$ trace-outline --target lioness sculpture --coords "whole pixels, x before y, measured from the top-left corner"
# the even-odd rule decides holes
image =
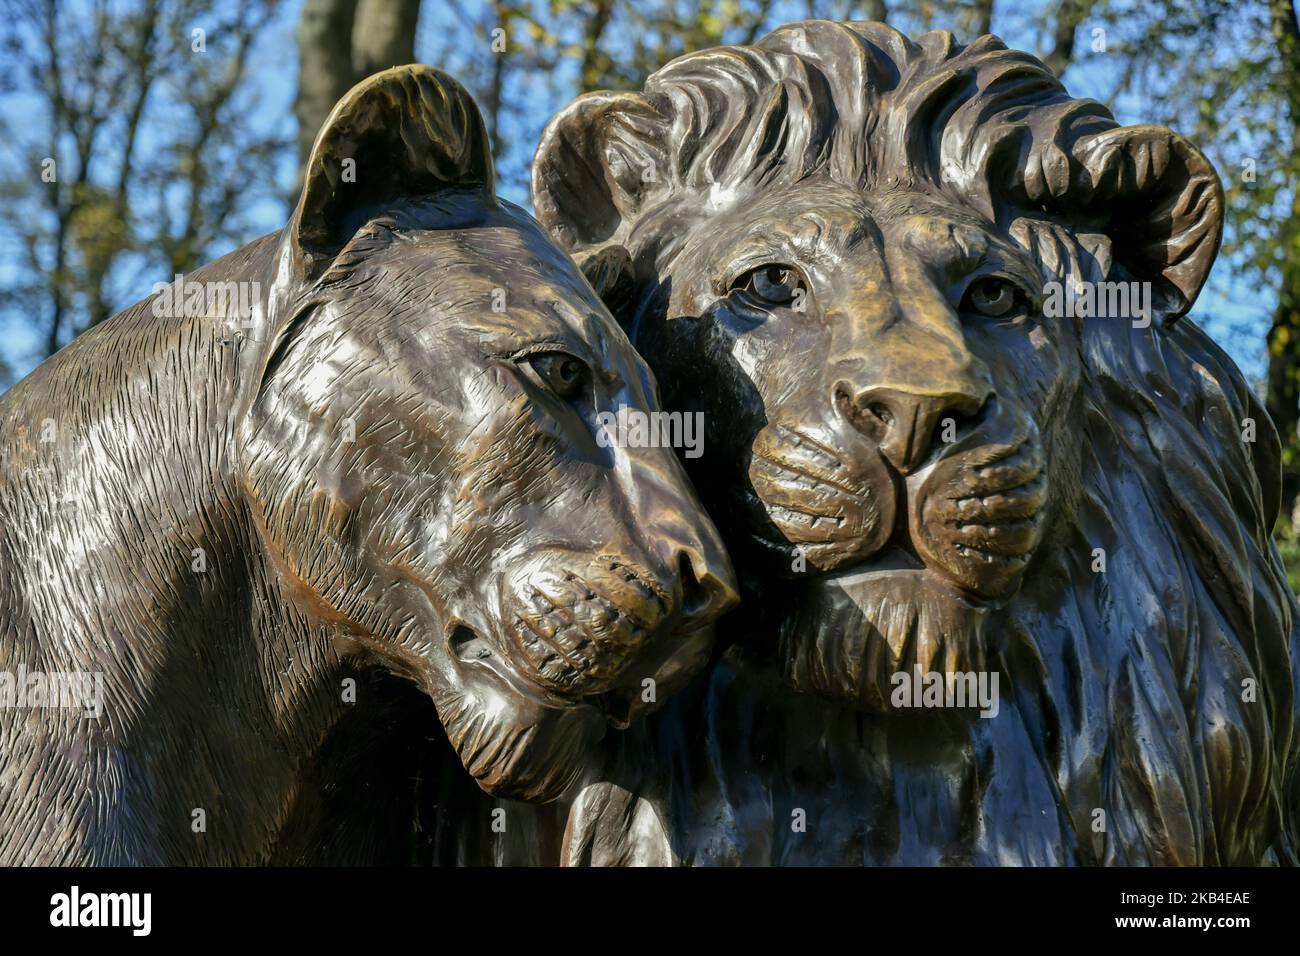
[[[670,449],[613,447],[596,441],[596,415],[615,406],[654,411],[649,372],[574,265],[521,209],[495,199],[488,139],[475,104],[457,82],[431,68],[401,67],[368,79],[339,102],[316,141],[301,199],[288,226],[203,268],[82,336],[0,398],[0,434],[7,463],[0,481],[0,673],[24,684],[0,713],[0,863],[248,863],[277,859],[287,820],[300,827],[307,775],[322,789],[322,749],[346,715],[366,707],[371,664],[402,676],[428,694],[462,764],[484,789],[525,800],[553,799],[574,781],[608,724],[624,725],[686,680],[710,653],[710,621],[736,598],[730,564]],[[45,691],[62,674],[94,675],[98,718],[54,706]],[[256,289],[249,314],[200,302],[211,283]],[[353,816],[383,813],[386,807],[354,806]]]
[[[1165,127],[1119,125],[1101,104],[1072,98],[1041,62],[987,35],[964,47],[943,31],[911,40],[884,24],[810,21],[782,27],[755,44],[684,55],[651,76],[642,93],[590,93],[567,107],[549,125],[534,163],[534,206],[543,224],[580,259],[655,370],[668,408],[705,411],[707,450],[694,477],[748,587],[744,617],[730,617],[728,656],[613,754],[603,783],[585,790],[571,811],[563,851],[568,862],[968,864],[1248,864],[1295,861],[1297,610],[1269,534],[1279,506],[1279,439],[1237,367],[1185,316],[1205,280],[1221,240],[1223,193],[1210,163],[1183,138]],[[1093,307],[1056,314],[1052,297],[1119,281],[1136,302],[1110,316]],[[955,685],[972,692],[964,707],[949,697]]]

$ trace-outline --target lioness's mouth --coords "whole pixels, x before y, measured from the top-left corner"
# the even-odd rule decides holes
[[[485,659],[492,656],[492,650],[487,641],[466,625],[460,624],[454,627],[448,641],[453,652],[459,660],[467,662]]]
[[[561,696],[523,674],[495,649],[493,643],[463,623],[454,626],[448,636],[448,643],[455,658],[469,667],[489,671],[516,693],[540,705],[556,709],[570,709],[591,705],[582,699]]]
[[[557,709],[570,709],[592,708],[600,712],[610,726],[620,730],[626,729],[641,708],[636,689],[628,687],[620,687],[603,693],[571,697],[562,696],[522,674],[504,656],[495,651],[490,641],[463,623],[454,626],[448,637],[448,644],[457,660],[467,665],[488,670],[501,680],[507,683],[512,690],[539,705]]]

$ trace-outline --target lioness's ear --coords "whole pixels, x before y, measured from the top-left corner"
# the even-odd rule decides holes
[[[481,114],[469,93],[451,76],[425,65],[408,65],[380,72],[359,83],[336,104],[318,135],[306,168],[303,192],[289,228],[295,248],[311,263],[334,255],[374,211],[395,200],[430,195],[448,187],[477,187],[490,199],[494,193],[494,173],[489,142]]]
[[[554,117],[544,131],[532,168],[532,193],[535,212],[542,225],[570,251],[585,249],[620,238],[620,226],[637,212],[648,193],[667,178],[666,152],[662,145],[666,119],[640,94],[599,92],[582,95]]]
[[[1211,163],[1183,137],[1166,127],[1142,125],[1116,128],[1079,137],[1070,148],[1070,175],[1063,175],[1064,154],[1052,147],[1039,153],[1026,178],[1026,190],[1031,201],[1064,208],[1066,212],[1092,219],[1112,240],[1112,256],[1138,280],[1153,282],[1156,306],[1168,322],[1189,311],[1212,267],[1222,237],[1224,196],[1218,177]]]

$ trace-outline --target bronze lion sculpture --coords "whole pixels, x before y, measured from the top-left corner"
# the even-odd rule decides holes
[[[943,31],[911,40],[884,24],[811,21],[782,27],[755,44],[683,55],[649,78],[642,93],[593,92],[552,119],[533,165],[534,204],[541,223],[580,261],[657,375],[666,408],[705,411],[707,453],[691,473],[745,583],[743,608],[722,628],[731,646],[705,676],[610,752],[604,777],[572,803],[560,853],[566,862],[721,864],[1246,864],[1295,862],[1297,610],[1269,532],[1279,509],[1279,438],[1240,371],[1186,315],[1220,245],[1224,196],[1211,164],[1183,138],[1165,127],[1119,125],[1100,103],[1072,98],[1042,62],[987,35],[964,47]],[[941,688],[973,674],[999,691],[989,707],[921,706],[896,694],[914,674]],[[1050,294],[1127,283],[1145,303],[1117,313],[1051,314]]]
[[[27,697],[0,710],[0,864],[249,863],[285,858],[284,843],[314,826],[310,809],[331,803],[330,774],[356,769],[332,743],[340,726],[369,721],[373,741],[388,730],[374,670],[394,673],[428,696],[460,762],[484,789],[525,800],[552,800],[576,780],[608,725],[624,726],[708,660],[712,620],[736,598],[730,563],[671,450],[599,444],[595,416],[612,405],[655,410],[649,371],[573,264],[522,210],[495,198],[489,144],[477,107],[457,82],[431,68],[401,67],[365,80],[338,104],[317,139],[300,201],[288,226],[205,267],[81,336],[0,399],[5,469],[0,482],[0,669]],[[61,674],[94,674],[99,718],[52,704],[47,681]],[[245,315],[229,294],[213,308],[202,292],[213,283],[257,290]],[[382,815],[386,807],[351,806],[353,816]]]

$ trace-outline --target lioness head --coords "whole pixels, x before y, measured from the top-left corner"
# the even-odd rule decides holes
[[[900,671],[982,669],[985,619],[1014,597],[1038,561],[1044,540],[1065,536],[1083,497],[1079,439],[1085,379],[1085,319],[1047,315],[1052,283],[1136,281],[1149,296],[1148,307],[1102,318],[1129,336],[1157,336],[1190,307],[1212,263],[1221,231],[1222,193],[1209,163],[1179,135],[1159,127],[1119,127],[1100,104],[1071,98],[1040,62],[987,36],[964,48],[937,32],[913,42],[883,25],[813,22],[781,28],[754,46],[710,50],[680,58],[649,78],[643,94],[590,94],[551,121],[534,164],[534,200],[541,220],[597,277],[659,377],[668,407],[704,409],[710,472],[696,479],[738,562],[758,554],[765,580],[796,579],[782,629],[781,661],[794,685],[886,708],[891,676]]]
[[[300,203],[284,238],[280,272],[268,308],[273,336],[252,352],[261,384],[246,413],[242,445],[247,496],[266,546],[307,611],[426,689],[464,765],[486,790],[529,799],[555,797],[569,784],[608,724],[623,725],[685,680],[709,655],[711,621],[736,599],[729,561],[669,448],[624,448],[597,439],[597,415],[621,405],[652,413],[657,402],[648,370],[572,263],[523,211],[494,197],[492,162],[482,121],[469,95],[446,74],[407,66],[372,77],[339,102],[316,142]]]

